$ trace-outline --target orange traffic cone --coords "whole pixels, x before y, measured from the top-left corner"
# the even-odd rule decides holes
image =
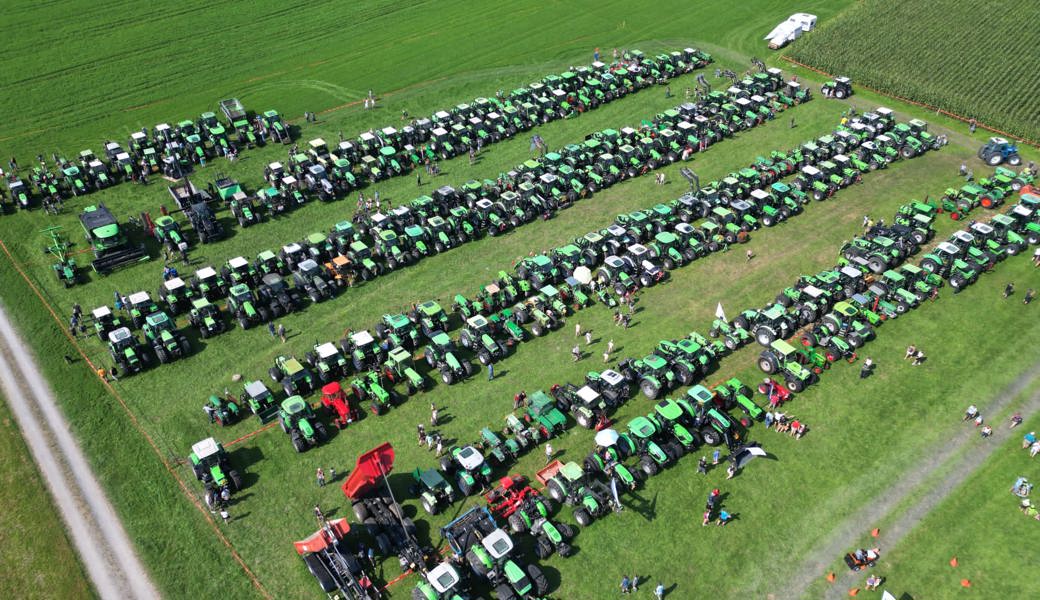
[[[949,562],[950,566],[954,568],[958,566],[958,561],[955,555]]]
[[[872,537],[876,538],[878,537],[880,532],[879,528],[874,528],[871,532]]]
[[[960,583],[961,583],[962,587],[968,588],[972,586],[970,580],[966,579],[962,579]]]
[[[831,572],[827,574],[826,579],[828,582],[833,583],[834,582],[836,578],[834,572]]]
[[[851,588],[847,594],[851,597],[857,596],[859,592],[859,588]]]

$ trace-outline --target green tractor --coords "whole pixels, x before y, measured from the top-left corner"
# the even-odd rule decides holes
[[[413,358],[410,352],[400,347],[395,347],[388,352],[386,360],[383,365],[383,374],[392,385],[402,381],[406,382],[407,390],[409,395],[413,394],[418,391],[425,391],[428,381],[415,371]]]
[[[675,463],[684,453],[683,448],[678,442],[671,439],[658,425],[656,419],[640,416],[629,421],[626,426],[627,432],[624,438],[634,446],[631,455],[637,458],[640,470],[647,478],[655,475],[663,468]],[[594,453],[590,458],[597,466],[602,459],[599,454]],[[694,445],[693,437],[689,436],[689,444]]]
[[[270,389],[261,380],[255,380],[246,383],[243,387],[243,392],[239,397],[239,401],[240,405],[247,406],[252,413],[257,416],[262,424],[269,422],[277,415],[278,407],[274,395]]]
[[[340,346],[344,353],[350,356],[354,371],[359,373],[369,370],[378,369],[385,358],[386,353],[367,329],[351,333],[340,342]]]
[[[311,407],[298,395],[291,395],[281,403],[278,415],[279,423],[283,431],[289,435],[292,446],[299,454],[327,439],[327,431],[323,423],[318,420]]]
[[[424,348],[424,356],[431,369],[436,369],[440,374],[442,380],[447,386],[473,375],[475,369],[470,361],[458,358],[458,352],[451,338],[444,331],[436,330],[430,337],[430,343]]]
[[[159,298],[166,306],[166,310],[173,315],[178,315],[188,310],[192,302],[196,297],[194,290],[186,285],[186,283],[179,277],[174,277],[164,281],[157,294]]]
[[[655,400],[662,391],[666,392],[677,386],[679,382],[667,360],[655,354],[651,354],[641,359],[625,359],[619,363],[618,369],[629,383],[637,383],[643,394],[650,400]]]
[[[466,586],[456,567],[449,561],[445,561],[422,574],[419,582],[413,590],[412,595],[413,600],[470,600],[474,598],[465,590]]]
[[[424,470],[417,468],[411,473],[415,482],[410,489],[411,493],[419,497],[420,503],[427,514],[434,515],[439,514],[444,507],[452,504],[457,500],[455,490],[437,469],[430,469]]]
[[[477,578],[485,581],[495,592],[495,596],[500,599],[535,598],[543,597],[548,591],[548,581],[538,566],[533,564],[523,567],[512,556],[515,545],[506,531],[497,527],[491,514],[486,508],[473,508],[441,529],[459,564],[466,563]]]
[[[170,215],[164,215],[155,219],[153,223],[154,227],[153,231],[156,241],[167,248],[172,252],[177,252],[182,244],[187,242],[182,233],[179,224]]]
[[[330,342],[315,344],[312,351],[308,352],[305,357],[305,361],[310,367],[311,371],[315,373],[320,383],[324,384],[336,380],[346,375],[350,366],[338,347]]]
[[[256,293],[245,284],[233,285],[229,290],[227,301],[227,309],[230,314],[238,323],[242,329],[248,329],[253,326],[266,322],[270,319],[268,308],[257,302]]]
[[[570,383],[555,385],[549,390],[555,401],[557,406],[560,410],[571,414],[580,427],[591,429],[601,422],[610,407],[602,395],[595,389],[588,385],[578,387]]]
[[[714,391],[725,403],[725,407],[727,410],[734,407],[738,408],[754,420],[760,420],[764,414],[763,410],[754,402],[752,389],[736,378],[732,378],[715,387]]]
[[[130,243],[126,235],[113,215],[102,203],[94,206],[87,206],[79,218],[88,243],[95,257],[91,264],[94,271],[102,275],[107,274],[119,267],[135,262],[147,261],[149,257],[143,244],[134,245]]]
[[[964,260],[966,251],[959,246],[950,242],[941,242],[930,252],[922,257],[919,266],[924,271],[938,275],[948,281],[950,285],[956,292],[971,284],[978,278],[979,272],[976,268]]]
[[[231,398],[226,398],[211,394],[208,398],[206,405],[207,411],[210,415],[213,422],[222,427],[229,426],[240,420],[241,416],[241,412],[238,403]]]
[[[299,394],[309,394],[316,388],[310,371],[293,356],[280,356],[276,357],[274,366],[269,369],[269,375],[274,382],[281,384],[287,396],[293,396]]]
[[[165,312],[157,311],[150,314],[144,319],[143,329],[146,340],[151,346],[160,363],[164,364],[173,360],[187,356],[190,351],[190,346],[186,337],[176,331],[175,325]]]
[[[710,347],[704,346],[689,338],[684,338],[679,340],[664,340],[660,341],[654,353],[667,361],[679,383],[684,386],[692,384],[695,379],[708,373],[715,364],[715,355]]]
[[[392,348],[401,347],[412,351],[419,347],[419,333],[412,321],[405,314],[385,314],[375,328],[376,336],[381,340],[386,340]]]
[[[75,285],[78,281],[77,266],[75,260],[70,256],[68,251],[70,244],[60,232],[61,226],[53,226],[40,231],[49,238],[50,243],[44,250],[58,261],[52,264],[52,271],[65,288],[69,288]],[[2,195],[0,195],[0,215],[3,211],[2,202]]]
[[[460,334],[460,344],[475,353],[479,362],[484,366],[500,360],[508,354],[508,345],[506,341],[496,339],[492,337],[493,331],[490,321],[480,314],[468,317]]]
[[[199,330],[201,338],[208,338],[226,331],[227,327],[220,310],[217,306],[212,304],[205,298],[200,298],[193,301],[191,309],[188,316],[189,324]]]
[[[831,97],[839,99],[845,99],[853,95],[853,90],[850,77],[839,76],[821,85],[821,94],[825,97]]]
[[[232,492],[242,491],[244,482],[239,472],[232,467],[229,455],[220,443],[211,437],[203,440],[192,445],[192,451],[189,458],[194,475],[206,488],[206,502],[209,507],[214,508],[219,504],[221,490],[225,488]]]
[[[447,454],[441,457],[439,465],[442,472],[447,476],[454,476],[459,490],[463,496],[468,496],[490,484],[492,470],[482,453],[473,446],[452,447]]]
[[[440,305],[436,301],[430,300],[418,304],[413,311],[409,312],[408,317],[413,323],[419,324],[424,334],[429,337],[435,331],[447,329],[449,325],[449,318],[447,314]]]
[[[776,339],[766,349],[761,352],[758,362],[760,369],[767,374],[779,374],[783,376],[787,387],[792,391],[797,393],[803,391],[818,379],[817,375],[803,365],[799,360],[800,354],[792,345],[782,339]]]
[[[108,333],[108,349],[113,361],[124,375],[130,375],[140,372],[146,365],[147,360],[141,344],[134,334],[126,327],[120,327]]]
[[[607,515],[612,511],[619,511],[623,508],[616,502],[609,483],[599,476],[598,470],[594,473],[587,472],[577,463],[572,461],[565,463],[555,460],[537,473],[536,477],[545,487],[550,498],[559,503],[574,507],[572,516],[581,527],[587,527],[597,518]],[[626,479],[635,479],[626,467],[619,463],[613,463],[610,468],[615,472],[627,474]]]

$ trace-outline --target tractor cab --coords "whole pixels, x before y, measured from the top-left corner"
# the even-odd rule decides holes
[[[263,424],[272,419],[277,410],[274,395],[263,381],[255,380],[245,384],[243,388],[243,393],[239,399],[240,403],[247,405],[252,413],[256,415]]]
[[[139,372],[143,369],[145,359],[141,351],[141,347],[136,337],[127,327],[118,327],[107,334],[110,355],[121,368],[123,373],[127,375]]]
[[[825,97],[831,97],[839,99],[845,99],[853,94],[852,83],[849,77],[839,76],[825,83],[821,87],[821,94]]]

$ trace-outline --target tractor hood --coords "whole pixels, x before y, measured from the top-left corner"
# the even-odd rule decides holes
[[[342,489],[346,497],[353,500],[363,497],[373,488],[378,485],[382,477],[389,474],[392,470],[395,456],[394,449],[390,443],[385,443],[357,457],[355,468],[343,485]]]

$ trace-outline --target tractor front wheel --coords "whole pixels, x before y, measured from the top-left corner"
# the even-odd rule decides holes
[[[578,525],[582,527],[588,527],[592,522],[592,517],[585,508],[579,508],[574,511],[573,516]]]

